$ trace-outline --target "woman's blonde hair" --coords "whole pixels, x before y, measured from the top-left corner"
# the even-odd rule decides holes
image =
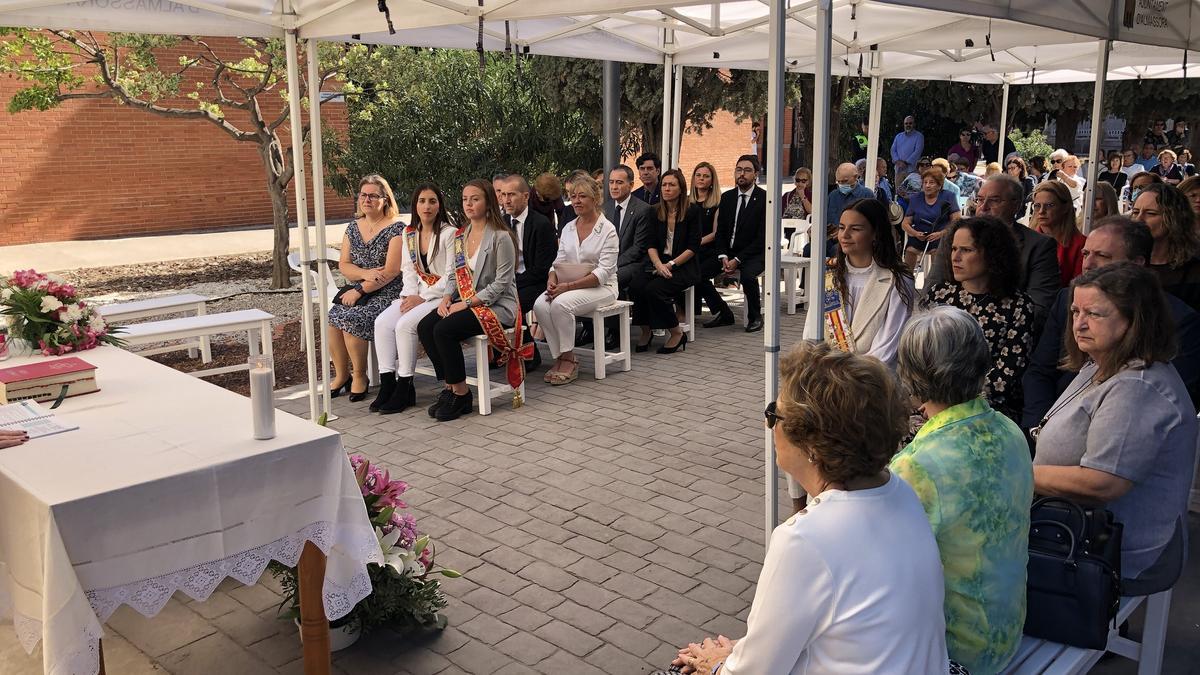
[[[359,193],[362,187],[369,184],[377,186],[381,191],[384,196],[384,212],[385,216],[393,221],[399,217],[399,209],[392,189],[387,180],[380,175],[376,174],[372,174],[364,177],[360,180],[359,187]],[[355,218],[362,218],[365,216],[357,206],[361,200],[355,195],[356,209]]]
[[[898,450],[908,425],[908,405],[896,379],[882,362],[874,358],[833,349],[825,342],[804,341],[798,344],[782,360],[780,366],[780,388],[777,407],[782,432],[789,442],[807,454],[825,480],[844,483],[853,479],[875,475],[882,471]]]
[[[1063,209],[1060,216],[1050,223],[1050,232],[1044,233],[1051,236],[1061,245],[1067,245],[1077,230],[1076,225],[1074,204],[1069,188],[1063,183],[1056,181],[1044,181],[1036,186],[1031,195],[1031,201],[1038,194],[1044,192],[1050,193]]]
[[[578,188],[592,197],[597,203],[598,209],[602,200],[602,193],[598,182],[591,177],[586,171],[576,171],[569,176],[564,183],[568,197],[574,188]]]
[[[1172,150],[1168,148],[1164,148],[1157,153],[1157,157],[1160,161],[1164,155],[1171,158],[1173,163],[1178,160],[1178,155]]]
[[[985,170],[985,178],[999,173],[1003,173],[1003,169],[1001,165],[997,162],[991,162],[986,165]]]
[[[692,182],[690,190],[690,198],[693,203],[697,203],[703,208],[711,208],[719,205],[721,194],[720,186],[718,176],[714,166],[710,163],[706,161],[702,161],[693,169],[692,176]],[[708,197],[702,202],[699,198],[695,185],[695,173],[702,168],[708,169],[712,179]]]

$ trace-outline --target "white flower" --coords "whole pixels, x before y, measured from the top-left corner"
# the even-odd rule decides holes
[[[4,301],[7,302],[11,297],[14,291],[9,287],[4,287],[0,292],[0,301]]]
[[[76,305],[68,305],[63,320],[68,323],[78,322],[83,316],[83,311]]]
[[[52,312],[62,307],[63,303],[55,297],[51,296],[46,296],[42,298],[40,308],[42,312],[47,313]]]
[[[92,331],[99,332],[104,331],[107,327],[105,320],[98,314],[94,314],[89,318],[88,326]]]

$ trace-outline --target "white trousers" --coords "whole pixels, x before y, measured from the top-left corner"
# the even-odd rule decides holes
[[[440,299],[428,300],[405,312],[401,311],[401,300],[396,300],[376,318],[374,325],[374,340],[379,369],[381,373],[395,372],[398,377],[413,377],[417,358],[417,325],[426,316],[437,308]]]
[[[576,317],[581,314],[587,314],[599,307],[610,304],[616,299],[616,295],[609,287],[602,286],[590,288],[572,290],[559,295],[551,301],[545,293],[539,296],[534,304],[533,310],[545,336],[552,356],[557,359],[564,351],[570,351],[574,348]],[[594,330],[598,348],[603,349],[603,326],[596,326]]]

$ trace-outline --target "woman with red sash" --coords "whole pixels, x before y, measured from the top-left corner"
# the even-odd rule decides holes
[[[520,345],[521,329],[515,331],[511,340],[504,328],[519,320],[520,312],[515,279],[517,245],[514,233],[504,224],[492,185],[485,179],[474,179],[463,188],[462,207],[467,223],[455,233],[451,246],[453,264],[443,296],[436,309],[419,322],[417,329],[418,338],[432,362],[437,376],[446,386],[428,412],[439,421],[453,420],[472,411],[473,398],[466,382],[465,364],[460,342],[473,336],[486,335],[499,363],[507,368],[509,382],[516,390],[523,380],[523,360],[515,357],[531,345]]]
[[[369,410],[387,414],[398,413],[415,404],[416,398],[413,379],[417,357],[417,327],[419,322],[438,307],[449,282],[453,266],[452,245],[456,230],[448,219],[444,196],[440,188],[432,183],[423,183],[414,190],[411,202],[413,212],[412,221],[401,233],[402,245],[401,268],[403,279],[403,294],[376,318],[374,330],[376,351],[380,376],[380,390]]]

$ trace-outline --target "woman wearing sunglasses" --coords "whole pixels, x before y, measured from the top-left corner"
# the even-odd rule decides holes
[[[735,642],[721,635],[681,649],[674,664],[681,672],[726,675],[870,673],[878,675],[947,673],[942,565],[927,517],[912,487],[886,469],[907,429],[908,405],[897,381],[879,360],[838,350],[824,343],[803,342],[780,362],[780,396],[765,409],[767,425],[773,432],[777,465],[812,495],[806,507],[773,531],[747,622],[746,636]]]

